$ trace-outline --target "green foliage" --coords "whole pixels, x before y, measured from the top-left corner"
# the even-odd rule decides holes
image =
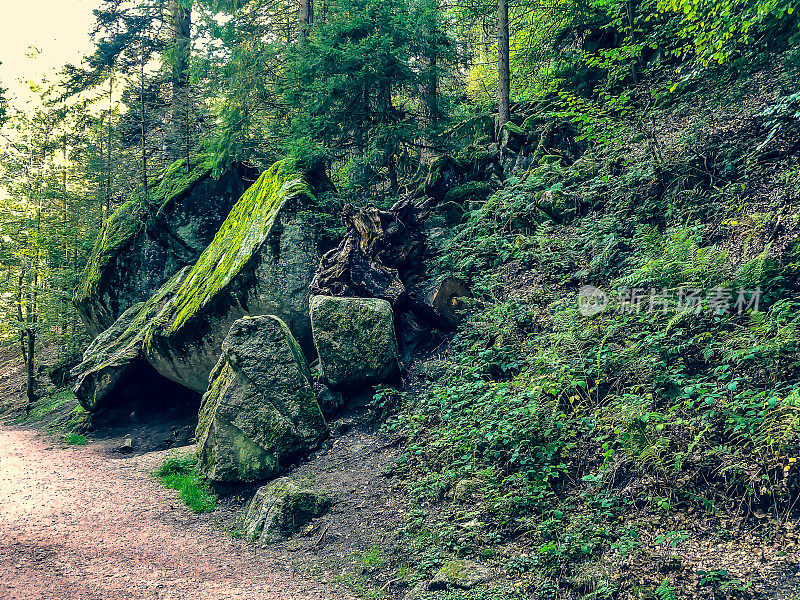
[[[439,515],[425,520],[412,514],[401,537],[418,559],[411,571],[422,578],[453,555],[483,557],[504,540],[527,549],[503,564],[509,577],[528,582],[532,572],[595,598],[647,593],[661,600],[683,593],[666,579],[643,592],[625,570],[654,547],[664,555],[682,548],[690,533],[653,529],[646,521],[623,524],[635,514],[655,522],[688,508],[716,518],[730,511],[766,510],[777,520],[797,511],[797,457],[800,453],[800,366],[796,351],[800,342],[795,234],[776,242],[774,214],[797,207],[794,196],[782,194],[759,206],[737,192],[745,168],[750,176],[766,171],[738,159],[731,141],[671,145],[668,171],[653,136],[636,134],[635,120],[618,111],[595,130],[581,129],[594,144],[577,160],[543,158],[526,173],[510,177],[457,231],[436,268],[465,278],[476,293],[470,317],[452,338],[448,373],[433,384],[425,397],[409,398],[395,425],[406,428],[411,440],[397,467],[406,478],[411,498],[418,507]],[[607,309],[592,317],[580,315],[574,294],[584,283],[600,287],[610,295]],[[702,152],[714,157],[712,186],[694,161]],[[621,303],[624,291],[639,290],[645,299],[639,308]],[[703,291],[693,306],[681,294],[695,288]],[[735,594],[745,583],[719,582],[728,591]],[[761,290],[757,305],[745,290]],[[568,116],[539,113],[535,118],[554,119]],[[651,291],[664,296],[650,306]],[[781,177],[794,185],[790,170]]]
[[[427,594],[423,596],[423,600],[522,600],[529,597],[523,591],[508,585],[500,585],[489,587],[481,587],[470,590],[457,590],[435,594]]]
[[[88,442],[86,437],[74,432],[70,432],[65,436],[64,440],[66,444],[79,446],[86,445]]]
[[[216,510],[217,499],[204,482],[200,480],[195,470],[196,456],[177,456],[168,458],[164,462],[153,474],[167,488],[177,490],[181,500],[189,509],[198,514],[210,512]]]
[[[71,390],[67,389],[61,389],[40,397],[35,402],[27,413],[19,415],[15,420],[20,423],[34,423],[39,421],[68,405],[75,402],[75,397]]]
[[[372,588],[372,577],[386,566],[388,562],[382,550],[377,546],[365,552],[354,552],[347,556],[341,572],[333,579],[336,585],[345,587],[358,596],[374,600],[378,600],[386,596],[385,591]]]
[[[688,0],[659,0],[658,6],[661,11],[668,11],[681,14],[683,19],[679,35],[685,42],[673,51],[678,54],[694,53],[705,66],[711,62],[722,63],[731,58],[733,53],[754,42],[758,36],[779,31],[786,21],[790,23],[796,20],[794,13],[796,6],[791,0],[705,0],[701,2],[695,2]]]

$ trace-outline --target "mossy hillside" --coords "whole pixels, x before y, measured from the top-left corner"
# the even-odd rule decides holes
[[[166,209],[174,200],[211,173],[213,158],[211,154],[201,154],[190,158],[192,169],[187,170],[185,158],[175,162],[166,169],[160,177],[150,180],[147,199],[143,199],[139,192],[115,211],[101,229],[74,297],[75,304],[81,304],[98,293],[108,266],[115,257],[135,240],[137,236],[145,230],[157,211]]]
[[[235,206],[212,242],[199,259],[177,294],[176,300],[171,309],[169,333],[177,332],[212,298],[224,288],[241,271],[270,232],[281,205],[290,198],[307,197],[310,202],[314,202],[314,196],[297,163],[290,158],[278,162],[267,171],[249,188]]]

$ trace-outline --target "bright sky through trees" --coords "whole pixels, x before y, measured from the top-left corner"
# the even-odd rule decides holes
[[[56,74],[65,63],[78,63],[83,55],[91,51],[92,45],[89,34],[94,22],[92,11],[100,5],[100,0],[25,0],[21,2],[5,2],[3,17],[0,21],[0,85],[9,89],[11,101],[21,108],[32,96],[28,90],[28,82],[39,83],[45,78],[51,81],[56,79]],[[34,55],[33,60],[25,55]]]

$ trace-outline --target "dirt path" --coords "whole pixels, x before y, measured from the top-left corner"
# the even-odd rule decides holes
[[[148,475],[158,457],[112,458],[98,446],[60,448],[34,432],[0,426],[0,598],[11,600],[31,599],[54,600],[184,600],[271,599],[314,600],[340,599],[345,597],[293,574],[266,553],[220,534],[205,520],[191,514],[177,499],[175,493],[162,487]]]

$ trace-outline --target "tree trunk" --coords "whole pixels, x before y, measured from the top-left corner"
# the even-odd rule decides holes
[[[27,412],[29,412],[36,400],[35,362],[35,330],[33,326],[27,327],[27,350],[26,373],[26,392],[28,403],[27,408]]]
[[[171,0],[171,25],[172,45],[171,76],[172,98],[169,149],[171,158],[175,159],[184,154],[188,156],[190,150],[189,127],[190,101],[189,68],[191,24],[191,0]]]
[[[508,0],[498,0],[497,22],[498,36],[498,132],[510,119],[510,54],[509,31],[508,8]]]
[[[425,51],[420,58],[422,64],[419,88],[419,124],[422,134],[420,141],[422,147],[420,155],[422,164],[428,164],[434,159],[433,144],[433,130],[437,124],[439,114],[438,103],[438,75],[437,71],[438,15],[434,13],[422,28],[422,34],[425,38]],[[438,10],[438,6],[434,6],[432,10]]]
[[[298,33],[300,41],[306,41],[310,27],[314,20],[314,5],[313,0],[300,0],[298,19]]]
[[[109,79],[109,104],[107,116],[106,167],[106,178],[105,185],[104,204],[102,208],[103,218],[103,223],[110,214],[111,198],[112,172],[112,113],[113,89],[114,78],[112,69]]]
[[[148,195],[147,182],[147,166],[146,143],[146,121],[145,112],[146,108],[145,101],[145,55],[144,40],[141,40],[140,75],[140,108],[141,112],[140,116],[141,152],[142,169],[141,178],[143,199],[147,199]]]

